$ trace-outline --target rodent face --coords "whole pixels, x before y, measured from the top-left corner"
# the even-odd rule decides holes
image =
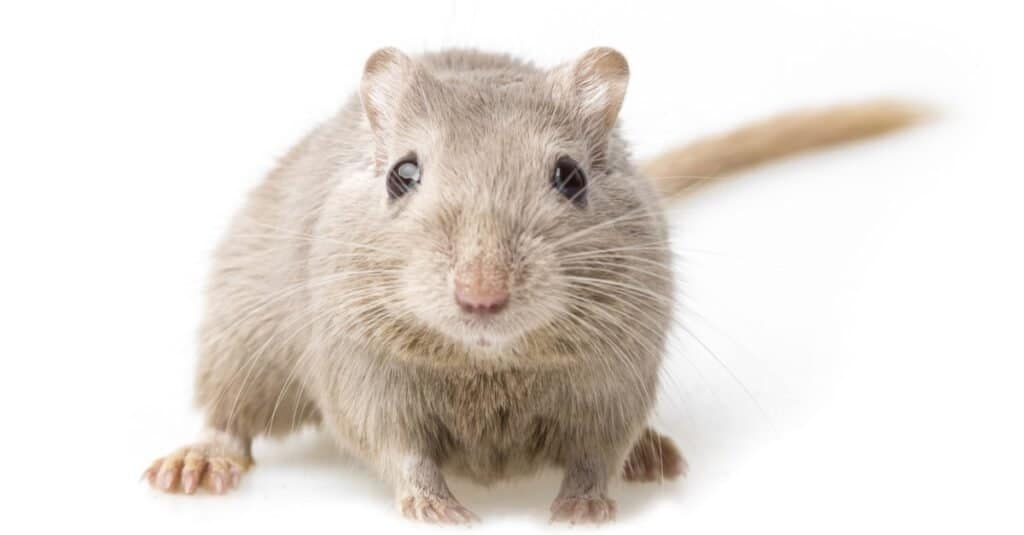
[[[579,328],[580,321],[599,323],[587,314],[612,313],[594,308],[608,288],[599,283],[623,275],[639,280],[616,260],[615,250],[664,241],[664,229],[648,185],[633,175],[618,140],[610,133],[620,100],[611,99],[588,110],[575,91],[574,66],[497,85],[493,80],[441,79],[402,59],[400,68],[412,70],[403,76],[392,75],[388,108],[364,88],[363,101],[376,137],[376,172],[358,185],[366,203],[373,207],[367,221],[347,227],[347,239],[393,250],[397,254],[372,269],[389,275],[374,299],[384,315],[432,333],[484,360],[525,352],[535,336],[559,337],[565,344],[586,331]],[[667,261],[653,251],[655,268],[643,266],[642,272],[668,279]],[[618,88],[600,87],[606,98]],[[620,292],[617,299],[640,300]]]
[[[451,91],[445,99],[446,109],[433,108],[438,116],[418,115],[400,123],[401,131],[419,134],[397,136],[390,154],[394,163],[414,154],[419,164],[420,183],[402,197],[386,201],[390,226],[407,238],[408,261],[402,270],[398,306],[413,313],[419,320],[461,343],[487,350],[499,351],[518,338],[566,313],[572,287],[561,277],[559,256],[573,247],[561,242],[571,234],[599,222],[595,207],[606,205],[605,195],[596,187],[577,197],[589,200],[586,207],[571,201],[552,185],[552,176],[559,158],[568,157],[580,162],[589,179],[604,182],[604,175],[591,167],[586,144],[571,137],[571,125],[548,124],[543,105],[510,99],[510,95],[464,95]],[[485,115],[461,115],[452,112],[463,108],[461,96],[484,100],[490,111]]]

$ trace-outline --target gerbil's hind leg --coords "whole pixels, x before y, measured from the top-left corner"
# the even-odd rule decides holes
[[[411,519],[433,523],[452,524],[463,524],[480,521],[477,516],[458,502],[449,489],[439,467],[430,459],[419,457],[409,457],[402,462],[401,466],[394,468],[397,479],[397,495],[399,508],[403,515]]]
[[[638,482],[646,482],[670,480],[685,474],[687,470],[687,462],[671,439],[648,427],[634,445],[624,465],[622,474],[625,481]]]
[[[143,475],[154,488],[167,492],[181,492],[192,494],[199,488],[204,488],[217,494],[222,494],[237,486],[242,475],[252,463],[249,439],[243,439],[224,432],[210,430],[205,433],[199,442],[179,449],[167,456],[155,460]]]

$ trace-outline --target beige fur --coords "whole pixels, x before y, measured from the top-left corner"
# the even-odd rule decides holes
[[[636,481],[680,474],[686,465],[670,441],[645,426],[654,401],[674,292],[665,221],[653,183],[635,169],[615,124],[629,78],[625,58],[611,49],[592,49],[577,61],[546,71],[506,56],[456,50],[414,58],[386,48],[368,59],[360,92],[338,114],[308,135],[252,193],[216,253],[203,326],[195,396],[214,435],[153,464],[147,474],[163,490],[229,489],[250,462],[249,441],[260,435],[282,436],[306,424],[320,425],[347,451],[368,463],[394,484],[401,512],[427,521],[462,522],[475,519],[450,493],[441,471],[461,474],[486,484],[548,466],[562,467],[566,476],[552,509],[554,520],[600,522],[614,517],[615,504],[606,494],[607,483],[631,460],[625,475]],[[713,145],[697,145],[649,167],[655,174],[709,173],[849,136],[834,127],[777,150],[746,142],[741,157]],[[453,300],[453,281],[480,267],[510,290],[508,303],[499,313],[483,317],[468,315]],[[556,159],[572,156],[588,174],[587,205],[577,207],[551,188],[550,176]],[[391,165],[414,152],[424,179],[412,193],[390,200],[384,184]],[[807,132],[786,130],[799,139]]]

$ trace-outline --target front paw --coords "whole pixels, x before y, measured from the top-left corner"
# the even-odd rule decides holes
[[[204,488],[216,494],[223,494],[238,486],[241,477],[251,463],[251,459],[245,453],[239,453],[214,443],[201,443],[190,446],[183,447],[167,456],[155,460],[142,476],[155,488],[170,493],[180,490],[186,494],[192,494],[199,488]]]
[[[399,501],[399,507],[403,515],[409,519],[431,523],[448,524],[468,524],[480,521],[474,513],[463,506],[455,498],[421,494],[415,494],[403,497]]]
[[[614,520],[617,508],[615,501],[603,495],[596,496],[573,496],[556,498],[551,507],[552,515],[551,522],[568,522],[572,524],[598,524]]]

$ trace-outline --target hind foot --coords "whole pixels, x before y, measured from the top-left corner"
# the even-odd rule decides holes
[[[634,446],[624,466],[622,475],[625,480],[633,482],[646,482],[670,480],[685,474],[687,469],[687,462],[671,439],[649,428],[644,431]]]
[[[252,463],[249,447],[249,441],[221,432],[210,432],[206,438],[198,443],[181,448],[167,456],[155,460],[142,476],[149,481],[151,487],[170,493],[181,491],[187,494],[192,494],[200,487],[216,494],[222,494],[236,487],[239,483],[242,475]]]

